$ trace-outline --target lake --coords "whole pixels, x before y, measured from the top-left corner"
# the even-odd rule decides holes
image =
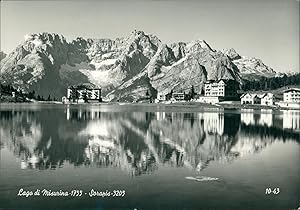
[[[1,104],[0,112],[0,207],[14,209],[200,209],[297,209],[300,205],[300,112],[289,110],[276,111],[272,110],[231,109],[175,106],[144,105],[75,105]],[[17,196],[20,189],[34,192],[45,189],[54,192],[68,192],[69,196]],[[94,197],[88,196],[92,189],[99,192],[122,192],[120,196]],[[71,190],[81,190],[82,195],[71,196]]]

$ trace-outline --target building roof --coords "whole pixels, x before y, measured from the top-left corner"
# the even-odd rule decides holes
[[[300,89],[298,88],[289,88],[285,90],[284,93],[292,91],[300,92]]]
[[[251,97],[252,94],[248,92],[246,93],[244,93],[239,97],[242,98],[247,95],[250,95]]]
[[[249,95],[253,97],[260,97],[263,95],[261,94],[254,93],[248,92],[243,94],[242,94],[240,98],[245,97],[243,96]]]
[[[218,83],[222,81],[225,83],[232,82],[238,82],[236,80],[230,79],[221,79],[217,80],[208,80],[204,83],[207,84],[214,83]]]
[[[80,84],[69,86],[68,88],[83,89],[100,89],[102,88],[98,87],[95,85],[91,83],[80,83]]]
[[[242,98],[246,95],[248,94],[249,95],[253,97],[256,97],[263,98],[268,95],[270,94],[274,95],[274,94],[269,92],[263,93],[254,93],[248,92],[243,94],[239,97]]]
[[[254,97],[255,98],[261,99],[262,97],[259,95],[255,94]]]
[[[205,84],[208,84],[216,82],[215,80],[207,80],[206,79]]]
[[[259,97],[263,98],[269,95],[273,95],[272,96],[275,94],[268,92],[269,93],[265,93]]]

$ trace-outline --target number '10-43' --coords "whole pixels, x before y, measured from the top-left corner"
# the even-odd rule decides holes
[[[265,194],[275,194],[276,195],[280,193],[280,188],[273,188],[275,189],[270,188],[266,188],[265,190]]]

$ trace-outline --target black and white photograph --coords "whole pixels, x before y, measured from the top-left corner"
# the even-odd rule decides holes
[[[300,210],[300,131],[299,0],[0,0],[0,210],[228,210]]]

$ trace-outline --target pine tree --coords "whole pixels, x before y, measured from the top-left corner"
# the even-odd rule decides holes
[[[87,102],[88,96],[87,97],[87,92],[85,90],[82,94],[82,95],[84,102]]]
[[[28,98],[33,99],[35,98],[35,91],[34,90],[28,93]]]
[[[190,95],[190,99],[194,99],[194,98],[196,94],[195,90],[193,85],[192,85],[189,95]]]
[[[76,88],[72,87],[71,90],[71,97],[74,103],[77,99],[77,101],[78,103],[79,93]]]

